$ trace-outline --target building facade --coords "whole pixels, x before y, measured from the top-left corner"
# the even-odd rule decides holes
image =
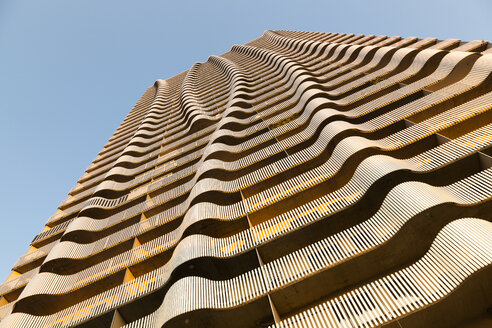
[[[262,37],[228,51],[167,80],[159,80],[147,90],[32,243],[0,288],[0,327],[128,327],[452,327],[484,327],[492,323],[492,50],[486,41],[443,40],[329,33],[266,31]]]

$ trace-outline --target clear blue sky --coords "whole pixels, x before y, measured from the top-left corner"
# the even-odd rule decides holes
[[[201,1],[43,0],[0,0],[0,160],[1,183],[0,194],[0,283],[5,279],[18,257],[25,253],[31,240],[43,227],[45,222],[53,213],[144,91],[158,79],[166,79],[189,68],[194,62],[207,60],[208,55],[225,53],[234,44],[242,44],[259,36],[267,29],[284,29],[329,32],[396,35],[407,36],[492,40],[492,25],[490,21],[492,0],[404,1],[393,0],[381,1],[267,1]]]

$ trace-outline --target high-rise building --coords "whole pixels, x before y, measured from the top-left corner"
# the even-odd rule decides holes
[[[267,31],[258,39],[192,66],[187,72],[157,82],[148,89],[35,239],[26,254],[19,259],[6,282],[0,285],[0,327],[112,327],[376,327],[491,327],[492,315],[492,50],[486,41],[443,40],[329,33]]]

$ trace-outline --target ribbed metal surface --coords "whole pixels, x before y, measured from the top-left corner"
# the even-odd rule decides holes
[[[490,273],[492,258],[492,151],[492,57],[483,41],[444,40],[329,33],[266,31],[262,37],[196,64],[187,71],[167,80],[160,80],[148,89],[33,242],[30,250],[15,263],[13,276],[0,286],[0,327],[251,327],[372,327],[397,323],[404,326],[449,326],[482,317],[492,304]],[[457,310],[457,303],[471,304],[466,310]]]

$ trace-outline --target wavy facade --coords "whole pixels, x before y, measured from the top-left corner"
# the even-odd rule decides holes
[[[159,80],[147,90],[33,242],[27,253],[18,260],[6,282],[0,285],[0,327],[106,327],[110,328],[191,327],[433,327],[484,327],[492,323],[492,49],[486,41],[443,40],[329,33],[266,31],[262,37],[195,65],[191,69],[167,80]]]

